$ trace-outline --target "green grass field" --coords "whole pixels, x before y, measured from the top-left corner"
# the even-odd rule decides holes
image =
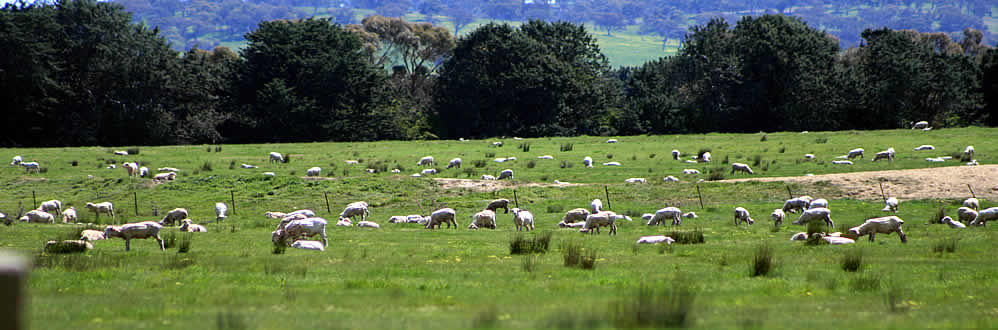
[[[56,199],[79,209],[82,222],[99,222],[81,206],[89,201],[114,201],[120,222],[157,220],[171,208],[184,207],[198,223],[213,219],[215,202],[229,202],[232,213],[225,222],[208,224],[209,233],[194,234],[188,254],[173,247],[161,253],[152,240],[136,240],[126,254],[123,240],[97,241],[94,250],[81,255],[51,255],[40,252],[47,240],[71,237],[81,229],[76,225],[15,224],[0,227],[0,246],[32,257],[36,265],[29,282],[31,328],[46,329],[77,327],[109,329],[160,328],[272,329],[304,326],[326,328],[495,328],[685,326],[701,328],[849,327],[853,328],[998,327],[998,283],[993,226],[960,230],[926,224],[941,205],[952,216],[964,196],[902,202],[899,216],[906,220],[907,245],[893,235],[878,235],[875,243],[862,238],[853,246],[807,246],[787,239],[804,227],[787,225],[775,230],[767,215],[787,197],[783,182],[700,182],[705,208],[700,209],[694,181],[705,176],[681,176],[682,168],[728,168],[724,161],[753,164],[758,154],[757,176],[782,176],[959,165],[958,161],[927,163],[924,158],[951,154],[973,144],[982,165],[996,163],[998,128],[959,128],[925,132],[912,130],[647,136],[620,137],[618,144],[605,144],[606,137],[504,139],[505,147],[491,147],[491,140],[240,145],[146,147],[137,155],[115,156],[110,151],[127,147],[0,149],[0,155],[39,161],[47,172],[27,175],[20,167],[0,166],[0,212],[17,215],[19,202],[27,210],[43,200]],[[536,215],[537,230],[526,238],[552,233],[549,252],[532,256],[510,255],[509,242],[516,234],[508,214],[499,214],[499,230],[468,231],[469,217],[494,198],[513,199],[512,190],[447,189],[432,179],[410,177],[420,156],[434,155],[443,178],[476,178],[508,167],[516,171],[517,201]],[[332,222],[346,203],[360,200],[371,203],[371,220],[381,223],[382,229],[327,227],[330,244],[325,252],[290,249],[275,255],[269,238],[276,221],[262,217],[264,212],[310,208]],[[674,204],[700,215],[677,227],[647,227],[640,219],[620,224],[618,236],[582,234],[555,226],[565,211],[604,197],[608,189],[612,210],[635,216]],[[792,185],[794,193],[829,198],[838,231],[882,214],[880,201],[844,199],[833,185]],[[414,224],[388,224],[391,215],[424,214],[444,204],[457,210],[459,228],[430,231]],[[104,169],[109,163],[135,160],[150,168],[171,167],[182,169],[177,180],[157,185],[146,179],[128,178],[123,169]],[[678,244],[668,248],[633,244],[639,236],[702,230],[704,244]],[[775,266],[767,276],[749,276],[752,260],[760,246],[770,246]],[[563,255],[570,245],[581,245],[583,254],[595,253],[595,269],[564,266]],[[675,148],[688,155],[709,147],[715,161],[709,165],[674,162],[668,153]],[[832,166],[832,158],[858,146],[867,149],[867,158],[852,166]],[[746,207],[758,222],[752,226],[734,226],[732,208]],[[869,161],[873,153],[891,146],[899,151],[895,164]],[[862,253],[861,271],[843,272],[840,261],[851,253]],[[585,168],[580,161],[588,154],[598,163],[618,160],[624,166]],[[267,164],[269,151],[291,154],[290,164]],[[324,179],[303,179],[306,168],[322,166]],[[465,169],[444,169],[447,159],[463,157]],[[539,186],[557,179],[586,185],[562,187]],[[402,174],[366,173],[365,168],[403,169]],[[628,177],[648,177],[649,184],[624,184]],[[932,143],[938,150],[914,152],[912,147]],[[680,177],[681,183],[662,183],[665,174]],[[512,156],[517,160],[498,164],[491,159]],[[955,241],[954,252],[934,251]],[[258,165],[258,169],[240,169],[242,163]],[[170,226],[165,235],[183,236]],[[359,165],[345,165],[344,160],[361,160]],[[573,144],[572,151],[559,151],[564,144]],[[555,160],[535,159],[549,153]],[[818,156],[805,162],[805,152]],[[326,212],[325,194],[333,214]],[[488,160],[476,169],[474,161]],[[518,146],[528,142],[528,153]]]

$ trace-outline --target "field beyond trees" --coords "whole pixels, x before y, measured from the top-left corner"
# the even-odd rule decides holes
[[[878,184],[892,197],[920,184],[897,172],[879,177],[858,174],[870,171],[965,167],[958,157],[967,145],[975,146],[978,171],[993,171],[998,158],[998,128],[955,129],[635,136],[617,137],[620,143],[606,144],[607,136],[447,141],[174,146],[0,149],[0,156],[41,162],[42,174],[26,174],[22,167],[0,166],[0,211],[12,217],[52,198],[77,208],[82,221],[100,229],[110,218],[97,219],[82,207],[87,202],[113,201],[121,223],[160,219],[169,210],[182,206],[199,224],[214,219],[214,203],[229,203],[230,215],[224,222],[206,224],[209,232],[187,236],[171,226],[163,230],[172,247],[159,252],[153,240],[133,240],[131,252],[125,252],[123,240],[97,241],[92,252],[64,255],[42,253],[46,240],[75,238],[82,225],[19,223],[0,227],[0,246],[32,257],[35,267],[28,282],[30,327],[40,329],[73,328],[131,329],[138,328],[222,329],[325,328],[573,328],[606,327],[788,328],[792,327],[849,328],[992,328],[998,326],[994,305],[998,292],[994,226],[957,229],[930,223],[941,208],[950,217],[971,192],[963,190],[913,200],[901,198],[900,215],[909,241],[903,245],[896,235],[877,235],[875,243],[862,238],[850,246],[808,245],[788,239],[806,228],[788,224],[797,217],[791,214],[782,227],[774,227],[768,214],[791,194],[829,199],[836,231],[844,231],[868,218],[883,216]],[[277,254],[270,238],[277,220],[263,218],[265,211],[288,211],[309,207],[329,221],[329,246],[324,252],[290,249]],[[566,210],[588,206],[593,197],[603,199],[605,207],[636,219],[619,223],[618,235],[585,235],[555,226]],[[498,230],[468,230],[469,217],[495,198],[515,199],[518,204],[536,215],[536,232],[516,234],[509,214],[499,213]],[[425,230],[419,224],[387,224],[390,215],[426,214],[444,205],[457,210],[458,229]],[[731,182],[750,177],[792,177],[855,172],[854,184],[877,189],[877,194],[850,195],[838,181]],[[367,201],[379,229],[332,227],[343,206],[354,201]],[[119,164],[132,160],[150,168],[173,167],[180,169],[177,180],[155,185],[150,179],[129,178]],[[639,216],[672,205],[700,215],[677,226],[646,226]],[[513,168],[516,179],[487,189],[454,187],[435,178],[471,179]],[[641,235],[667,235],[694,240],[702,233],[702,244],[634,245]],[[982,179],[972,185],[983,209],[995,206],[997,183]],[[546,252],[511,254],[511,241],[543,241],[550,234]],[[867,156],[851,165],[832,165],[834,158],[854,148],[864,148]],[[416,178],[418,159],[434,155],[439,174]],[[749,210],[756,224],[734,226],[731,210],[738,205]],[[892,146],[897,150],[896,162],[872,162],[873,154]],[[748,163],[757,174],[730,174],[730,163]],[[712,152],[712,163],[684,162],[702,151]],[[271,150],[289,156],[289,163],[267,163]],[[321,178],[304,178],[306,168],[322,167]],[[445,169],[448,159],[462,157],[462,169]],[[646,177],[648,184],[625,184],[625,178]],[[929,163],[925,157],[955,157],[942,163]],[[934,151],[912,151],[923,143],[935,146]],[[585,155],[594,158],[594,169],[581,164]],[[700,170],[701,175],[681,175],[686,168]],[[679,183],[662,182],[666,175],[679,177]],[[682,160],[672,160],[672,149],[682,151]],[[128,149],[132,155],[116,156],[111,151]],[[517,158],[499,164],[495,158]],[[623,166],[602,166],[614,160]],[[243,170],[242,163],[260,167]]]

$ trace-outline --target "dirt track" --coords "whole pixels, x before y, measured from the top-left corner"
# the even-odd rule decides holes
[[[434,180],[440,183],[444,189],[470,189],[476,191],[493,191],[507,188],[518,187],[555,187],[578,186],[583,184],[565,183],[558,184],[550,183],[529,183],[515,184],[511,181],[505,180],[486,180],[466,179],[444,178],[434,178]]]

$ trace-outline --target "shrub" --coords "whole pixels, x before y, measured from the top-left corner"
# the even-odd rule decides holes
[[[753,165],[751,166],[759,166],[762,161],[762,156],[757,154],[753,156]]]
[[[75,167],[78,166],[79,162],[77,160],[73,160],[71,163],[71,166]]]
[[[574,150],[574,144],[572,143],[562,143],[560,146],[560,151],[563,152],[570,151]]]
[[[840,263],[843,270],[849,272],[856,272],[860,270],[862,266],[862,251],[858,249],[850,249],[845,252],[842,258]]]
[[[779,153],[785,153],[786,149],[786,148],[787,147],[783,146],[779,149]]]
[[[200,168],[203,171],[209,172],[212,171],[212,165],[210,161],[205,161]]]
[[[562,247],[562,254],[563,258],[564,266],[569,267],[573,267],[578,265],[581,263],[582,255],[582,249],[581,245],[575,242],[565,243]]]
[[[536,161],[534,160],[530,160],[526,165],[527,168],[531,169],[535,167],[536,165]]]
[[[822,137],[820,138],[816,138],[815,141],[816,144],[824,144],[828,142],[828,138],[826,137]]]
[[[613,158],[613,154],[607,154],[606,157],[607,159],[611,159]]]
[[[140,148],[136,147],[129,147],[131,148],[127,148],[126,151],[129,155],[138,155],[140,152]]]
[[[529,152],[530,150],[531,144],[529,143],[521,143],[518,148],[524,152]]]
[[[549,232],[546,232],[540,235],[533,235],[533,237],[528,239],[519,233],[515,234],[511,239],[509,244],[510,248],[510,254],[521,254],[544,253],[548,251],[549,246],[553,233]]]
[[[487,152],[485,155],[486,158],[493,158],[495,157],[495,153],[493,152]]]
[[[675,230],[662,234],[668,237],[673,238],[675,240],[674,244],[701,244],[705,242],[703,232],[701,228],[697,227],[692,230]]]
[[[620,301],[611,306],[611,318],[617,328],[678,328],[692,326],[693,319],[691,313],[696,297],[696,292],[690,288],[683,280],[674,280],[671,288],[663,287],[656,290],[644,284],[639,288],[636,295],[631,299]]]
[[[943,253],[954,253],[956,249],[958,238],[944,238],[936,241],[933,245],[933,252],[942,254]]]
[[[760,142],[766,142],[768,140],[768,136],[767,135],[763,135],[760,139]]]
[[[486,166],[487,164],[487,160],[474,160],[472,163],[475,168],[482,168]]]
[[[583,255],[580,264],[581,268],[584,269],[591,270],[596,268],[597,261],[598,255],[595,250],[590,250],[587,254]]]
[[[774,265],[773,262],[773,253],[772,248],[767,245],[760,245],[757,249],[752,261],[750,273],[751,277],[764,276],[769,274],[772,270]]]
[[[706,179],[707,180],[709,181],[713,181],[724,180],[725,178],[724,168],[714,168],[712,169],[711,169]]]

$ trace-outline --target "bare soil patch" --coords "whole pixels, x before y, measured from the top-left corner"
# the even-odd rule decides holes
[[[878,182],[884,182],[884,188],[889,196],[904,199],[950,198],[957,199],[972,197],[967,184],[972,186],[977,198],[998,199],[998,165],[983,165],[981,166],[955,166],[934,168],[859,172],[789,177],[771,177],[723,180],[716,182],[771,181],[779,181],[809,185],[824,181],[842,191],[842,196],[829,196],[824,198],[849,198],[869,200],[881,200],[880,190]]]
[[[556,187],[579,186],[584,184],[568,183],[555,184],[553,183],[517,183],[507,180],[486,180],[466,179],[444,178],[434,178],[434,180],[441,184],[444,189],[467,189],[475,191],[494,191],[507,188],[526,187]]]

